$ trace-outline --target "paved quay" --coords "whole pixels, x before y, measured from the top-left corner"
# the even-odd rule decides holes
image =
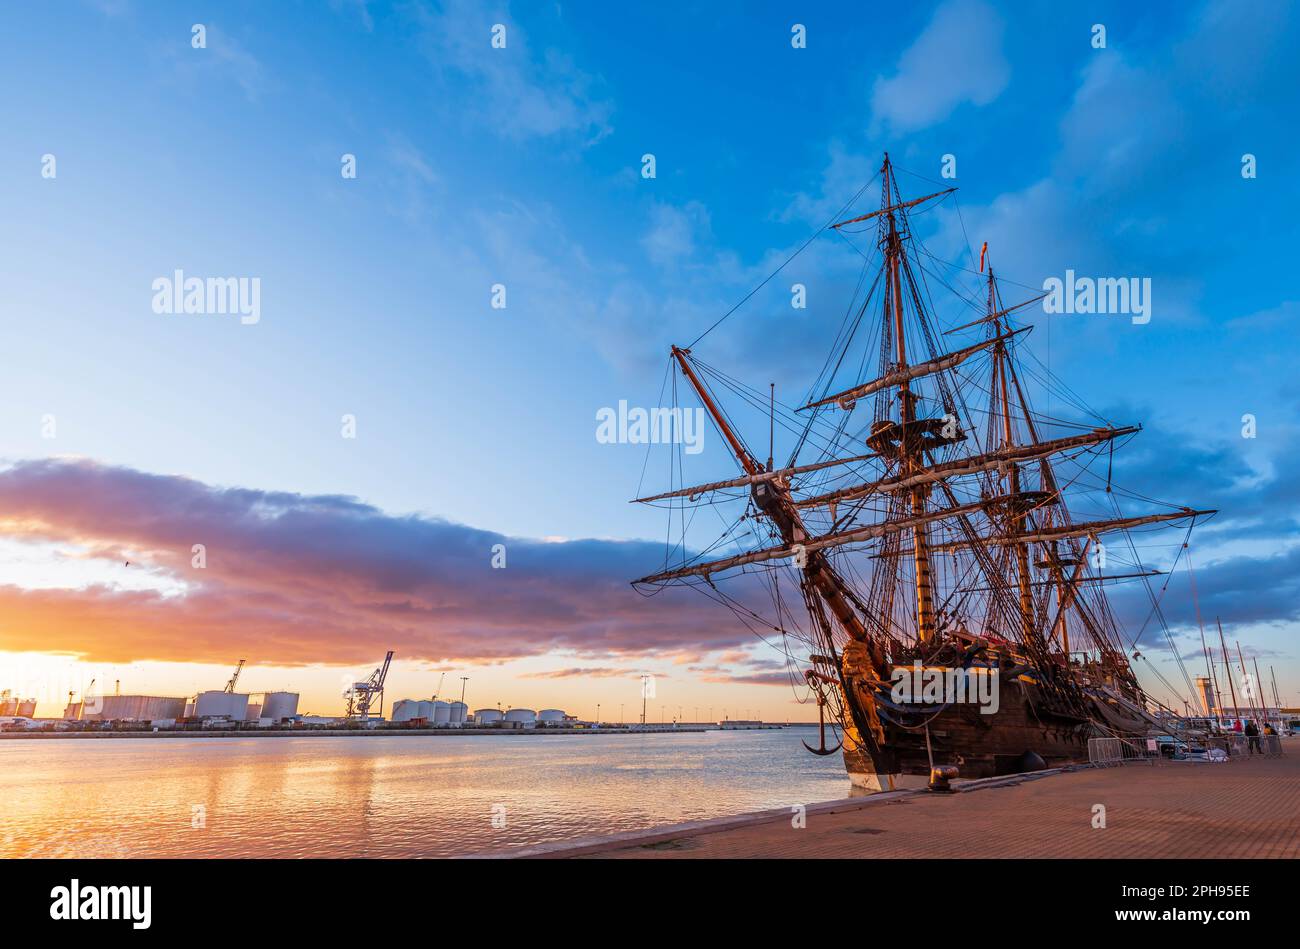
[[[805,828],[793,828],[790,808],[638,834],[534,849],[520,856],[623,858],[930,858],[958,857],[1125,858],[1300,858],[1300,748],[1289,742],[1283,758],[1243,758],[1220,764],[1172,761],[1110,768],[1084,768],[967,785],[960,793],[944,795],[912,790],[808,806]],[[1095,805],[1105,806],[1105,828],[1095,828]]]

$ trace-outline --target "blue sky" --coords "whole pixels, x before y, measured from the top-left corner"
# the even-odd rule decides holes
[[[1283,3],[904,3],[866,13],[857,4],[376,3],[151,3],[105,0],[5,7],[3,13],[0,239],[6,353],[0,455],[10,461],[66,456],[219,486],[358,498],[391,516],[418,514],[516,538],[656,539],[664,529],[658,514],[631,506],[646,455],[638,446],[598,444],[594,413],[604,405],[654,403],[670,343],[687,343],[739,300],[870,178],[889,149],[911,195],[935,189],[943,154],[956,155],[958,199],[917,220],[929,246],[955,263],[986,239],[1002,278],[1025,292],[1060,273],[1150,276],[1155,310],[1147,326],[1099,316],[1043,318],[1031,341],[1040,358],[1109,419],[1145,422],[1150,442],[1123,471],[1130,486],[1177,502],[1226,508],[1196,554],[1207,604],[1250,614],[1249,638],[1300,682],[1293,646],[1295,499],[1285,474],[1297,452],[1293,254],[1296,243],[1296,13]],[[801,394],[820,365],[858,269],[850,248],[824,237],[710,337],[697,354],[756,385]],[[190,274],[260,276],[262,320],[152,313],[150,281],[179,268]],[[703,480],[733,472],[713,441],[695,462]],[[792,317],[787,292],[795,280],[808,284],[810,309]],[[340,439],[340,416],[356,415],[358,438]],[[1258,416],[1258,438],[1240,438],[1242,414]],[[340,177],[341,155],[357,156],[356,180]],[[1242,179],[1242,154],[1257,156],[1258,178]],[[793,23],[807,26],[807,49],[791,48]],[[507,286],[507,308],[489,306],[494,283]],[[207,49],[191,48],[194,23],[206,25]],[[656,155],[657,178],[640,177],[644,153]],[[490,48],[495,23],[506,25],[507,48]],[[57,178],[41,178],[42,155],[56,156]],[[1106,25],[1106,49],[1092,47],[1092,25]],[[44,415],[56,416],[57,438],[42,438]]]

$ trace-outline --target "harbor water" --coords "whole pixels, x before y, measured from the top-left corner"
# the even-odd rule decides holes
[[[93,740],[10,740],[0,744],[0,857],[435,857],[504,851],[530,845],[847,797],[851,792],[839,754],[817,758],[801,748],[801,738],[816,744],[816,729],[792,728],[783,730],[609,735],[437,737],[382,736]]]

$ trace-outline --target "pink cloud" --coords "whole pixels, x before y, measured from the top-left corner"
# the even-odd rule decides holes
[[[110,585],[79,589],[33,590],[0,585],[0,649],[80,652],[89,660],[226,661],[232,653],[280,664],[368,661],[380,649],[393,648],[406,658],[434,661],[500,661],[564,650],[587,657],[666,657],[734,649],[749,635],[713,605],[682,590],[647,599],[627,584],[662,563],[663,547],[655,543],[582,540],[548,543],[483,531],[437,518],[391,515],[355,498],[214,487],[192,479],[76,460],[21,461],[0,473],[0,537],[76,544],[124,570],[125,550],[134,552],[133,567],[170,576],[188,585],[183,595],[123,591]],[[492,568],[493,546],[506,545],[506,568]],[[206,569],[191,566],[195,543],[206,547]]]

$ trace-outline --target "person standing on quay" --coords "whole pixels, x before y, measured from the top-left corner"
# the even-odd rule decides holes
[[[1248,739],[1248,751],[1251,755],[1257,751],[1262,755],[1263,754],[1259,736],[1260,732],[1255,722],[1253,720],[1246,722],[1245,729],[1245,734]]]

